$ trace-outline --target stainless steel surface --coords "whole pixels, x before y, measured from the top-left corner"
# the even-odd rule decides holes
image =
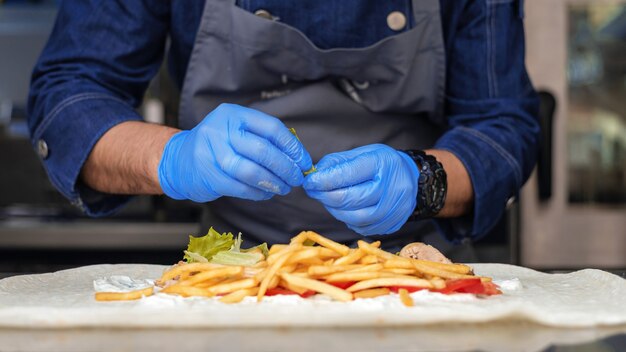
[[[88,329],[60,330],[0,329],[0,350],[5,351],[166,351],[200,351],[205,350],[228,351],[321,351],[329,352],[374,351],[547,351],[626,351],[626,327],[582,329],[559,329],[520,323],[502,322],[492,324],[470,325],[442,325],[395,328],[353,328],[307,329],[284,328],[278,329],[129,329]]]
[[[186,247],[189,235],[198,235],[198,225],[193,223],[123,223],[106,220],[99,222],[84,220],[78,220],[66,223],[58,222],[38,222],[30,220],[8,220],[0,223],[0,248],[27,249],[120,249],[129,250],[138,249],[143,250],[166,249],[174,249],[179,250]]]

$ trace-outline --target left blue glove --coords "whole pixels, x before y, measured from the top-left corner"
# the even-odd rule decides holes
[[[418,184],[419,171],[414,161],[406,154],[383,144],[375,144],[361,147],[348,151],[330,154],[321,159],[316,166],[317,172],[308,175],[304,180],[303,187],[309,196],[321,202],[335,218],[345,223],[351,229],[363,235],[390,234],[400,229],[415,209]]]

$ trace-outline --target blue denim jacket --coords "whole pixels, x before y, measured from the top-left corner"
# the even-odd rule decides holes
[[[52,182],[62,194],[90,215],[99,216],[109,214],[124,203],[128,197],[102,194],[90,189],[79,181],[80,170],[96,141],[112,126],[127,120],[141,120],[141,116],[135,111],[151,78],[155,75],[164,57],[166,39],[170,37],[169,68],[176,82],[181,86],[205,1],[171,0],[68,0],[61,3],[58,17],[49,41],[34,69],[29,98],[29,125],[33,146],[44,140],[49,148],[43,164]],[[499,219],[509,198],[517,194],[534,166],[539,128],[537,118],[538,102],[524,66],[524,38],[521,0],[440,0],[447,65],[447,73],[445,110],[449,128],[436,144],[436,148],[450,151],[459,157],[469,171],[475,196],[473,213],[463,218],[436,221],[445,236],[455,242],[467,237],[476,238],[486,233]],[[279,20],[300,29],[319,47],[357,47],[369,45],[387,36],[398,34],[387,27],[386,18],[391,11],[401,11],[407,16],[409,29],[412,25],[411,0],[364,1],[360,0],[333,1],[329,0],[285,1],[274,0],[239,0],[238,5],[247,10],[266,9]]]

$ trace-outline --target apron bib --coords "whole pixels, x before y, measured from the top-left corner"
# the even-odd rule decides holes
[[[180,127],[190,130],[220,103],[234,103],[259,110],[278,118],[288,127],[293,127],[316,163],[324,155],[374,143],[383,143],[398,149],[421,149],[431,147],[443,131],[441,126],[445,77],[445,50],[442,37],[438,0],[413,0],[414,28],[363,48],[347,48],[319,49],[300,31],[283,23],[262,18],[236,6],[234,0],[207,0],[188,67],[181,96]],[[295,188],[286,196],[275,196],[269,201],[258,202],[226,197],[207,203],[211,213],[204,214],[203,230],[213,225],[221,231],[243,232],[248,244],[284,242],[301,230],[314,230],[335,240],[349,244],[362,237],[331,216],[321,204],[307,197],[302,188]],[[384,243],[391,249],[427,236],[438,242],[432,221],[408,223],[396,234],[384,236]]]

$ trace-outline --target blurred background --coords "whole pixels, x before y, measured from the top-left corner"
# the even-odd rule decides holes
[[[508,210],[492,233],[476,244],[479,261],[511,263],[546,270],[568,270],[586,267],[623,271],[626,266],[626,0],[525,0],[528,70],[542,100],[541,114],[542,136],[538,166],[517,200],[509,205]],[[199,207],[189,202],[175,202],[162,197],[137,197],[119,214],[107,219],[91,219],[84,216],[52,188],[28,139],[25,107],[31,70],[51,30],[56,12],[56,1],[0,1],[0,277],[18,273],[41,272],[94,263],[140,262],[170,264],[180,259],[189,235],[199,235],[197,221],[203,215]],[[178,92],[163,69],[148,88],[141,111],[148,121],[175,125],[177,120]]]

